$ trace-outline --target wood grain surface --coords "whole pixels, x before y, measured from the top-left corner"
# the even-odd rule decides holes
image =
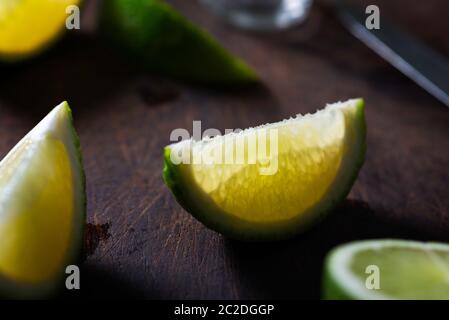
[[[240,31],[225,24],[195,1],[169,1],[184,14],[211,32],[228,48],[256,69],[262,80],[262,85],[232,90],[194,86],[175,82],[142,71],[129,65],[96,38],[92,23],[94,6],[89,2],[83,17],[87,31],[72,32],[46,54],[22,65],[0,65],[0,157],[4,156],[28,130],[54,106],[63,100],[68,100],[74,110],[75,122],[80,136],[87,179],[88,206],[87,251],[82,268],[81,291],[62,294],[68,298],[242,299],[276,298],[301,299],[319,298],[323,258],[332,247],[351,240],[383,237],[449,241],[449,110],[347,33],[327,6],[315,4],[308,22],[299,28],[278,34],[257,34]],[[292,240],[267,244],[247,244],[228,240],[200,224],[178,205],[162,180],[162,149],[169,141],[169,133],[176,128],[192,129],[192,120],[201,120],[204,128],[241,128],[279,120],[298,113],[315,111],[326,103],[354,97],[365,97],[368,129],[368,147],[366,161],[348,198],[321,224]],[[449,3],[443,0],[421,1],[415,5],[406,0],[388,1],[372,1],[380,6],[382,19],[388,18],[449,57],[448,19]]]

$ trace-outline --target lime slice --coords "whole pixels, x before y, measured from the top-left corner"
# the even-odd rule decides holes
[[[78,139],[74,130],[69,105],[65,102],[57,107],[20,141],[0,163],[0,239],[0,295],[8,297],[23,298],[37,298],[45,296],[55,289],[65,272],[66,266],[74,262],[80,252],[85,218],[85,192],[83,171],[79,149]]]
[[[364,103],[360,98],[345,102],[328,105],[324,110],[276,123],[199,141],[187,140],[165,147],[164,179],[182,206],[205,225],[230,237],[241,239],[258,240],[285,238],[301,231],[320,218],[346,196],[350,189],[364,160],[365,140]]]
[[[159,0],[108,0],[103,3],[101,30],[114,45],[126,52],[132,62],[137,60],[140,64],[149,69],[171,77],[197,82],[213,84],[238,84],[256,81],[256,75],[245,63],[234,57],[217,42],[212,36],[190,22],[169,5]]]
[[[51,42],[52,42],[65,27],[65,22],[69,15],[65,12],[69,5],[78,5],[81,0],[2,0],[0,3],[0,58],[7,60],[14,60],[21,59],[34,54],[42,50]]]
[[[333,250],[326,258],[324,278],[324,298],[331,299],[449,299],[449,245],[436,243],[428,243],[400,240],[368,240],[343,245]]]

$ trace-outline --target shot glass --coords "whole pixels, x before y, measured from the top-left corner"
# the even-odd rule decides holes
[[[211,8],[214,12],[223,17],[232,24],[242,28],[251,30],[270,31],[285,29],[303,22],[307,17],[313,0],[200,0],[205,4]]]

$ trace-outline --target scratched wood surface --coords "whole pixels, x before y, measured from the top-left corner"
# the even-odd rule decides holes
[[[63,295],[71,298],[236,299],[277,298],[319,298],[322,261],[327,251],[338,244],[357,239],[386,237],[449,241],[449,110],[373,53],[344,30],[328,8],[316,5],[306,25],[286,33],[265,35],[242,32],[224,24],[195,1],[171,1],[184,14],[217,36],[223,44],[254,67],[262,79],[262,85],[238,90],[219,90],[178,83],[132,68],[96,39],[94,32],[73,32],[45,55],[22,65],[0,66],[0,158],[51,108],[65,98],[71,103],[81,141],[87,178],[88,218],[85,261],[82,265],[82,291]],[[368,128],[368,148],[366,162],[348,198],[320,225],[293,240],[268,244],[246,244],[228,240],[201,225],[179,206],[162,182],[162,148],[169,143],[169,133],[175,128],[192,128],[192,120],[202,120],[203,128],[241,128],[282,119],[301,112],[311,112],[329,102],[360,96],[365,97]],[[449,57],[449,37],[448,2],[442,0],[422,1],[414,7],[407,0],[389,1],[374,1],[380,6],[382,18],[388,17]],[[93,18],[89,3],[83,23]]]

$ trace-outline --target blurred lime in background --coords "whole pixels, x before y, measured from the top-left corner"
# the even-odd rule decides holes
[[[336,248],[328,254],[325,265],[323,285],[325,299],[365,299],[369,300],[378,299],[449,299],[449,245],[445,244],[398,240],[368,240],[346,244]]]
[[[70,5],[80,5],[80,0],[0,0],[0,59],[10,61],[19,60],[33,55],[41,51],[54,41],[57,37],[65,28],[65,22],[68,17],[66,10]]]
[[[130,61],[136,61],[146,68],[174,78],[201,83],[232,85],[253,82],[257,80],[257,74],[242,61],[232,55],[217,42],[212,36],[189,21],[168,4],[158,0],[109,0],[104,2],[104,6],[101,11],[101,32],[117,47],[126,53]]]
[[[41,298],[51,293],[61,284],[67,265],[75,263],[81,251],[85,218],[85,187],[83,169],[77,136],[73,127],[70,108],[66,102],[57,107],[16,145],[0,163],[0,296],[11,298]]]

